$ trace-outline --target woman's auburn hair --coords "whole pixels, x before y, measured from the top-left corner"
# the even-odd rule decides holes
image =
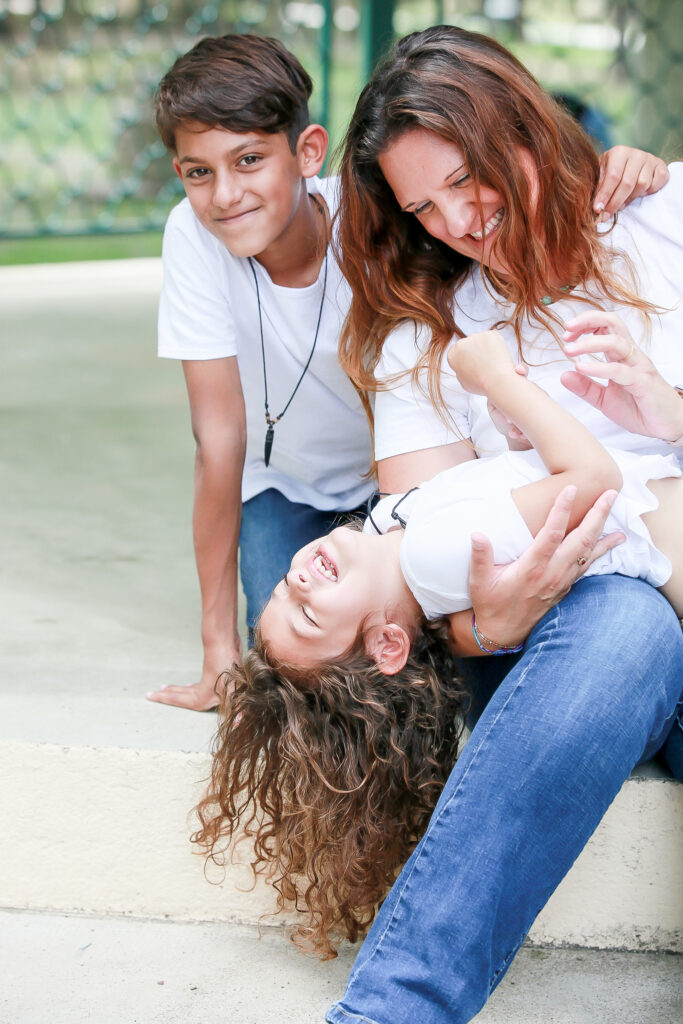
[[[226,865],[240,840],[253,842],[252,871],[268,879],[277,893],[277,912],[293,906],[302,916],[292,938],[298,945],[327,959],[337,955],[332,939],[343,936],[354,942],[366,932],[397,873],[425,830],[440,793],[457,756],[467,698],[454,672],[445,622],[426,624],[414,640],[406,667],[394,676],[383,675],[359,642],[335,664],[322,664],[302,675],[302,669],[273,661],[259,636],[241,665],[231,671],[222,704],[208,790],[196,809],[200,825],[192,838],[215,864]]]
[[[511,270],[506,277],[482,266],[489,283],[514,307],[509,319],[482,327],[513,325],[522,359],[522,325],[526,318],[558,335],[559,317],[539,297],[562,298],[564,285],[583,286],[587,302],[602,304],[605,300],[632,305],[647,315],[654,308],[635,294],[635,277],[625,256],[620,276],[600,240],[592,202],[599,179],[599,161],[588,137],[570,115],[546,93],[521,63],[495,40],[451,26],[438,26],[404,37],[384,59],[361,94],[343,145],[337,255],[353,297],[339,348],[342,365],[364,398],[367,413],[372,419],[367,394],[394,382],[376,382],[374,373],[387,334],[399,324],[410,320],[431,329],[431,342],[412,371],[414,381],[427,369],[428,391],[434,405],[444,413],[439,382],[443,354],[453,336],[461,337],[453,295],[473,267],[472,261],[428,234],[414,215],[402,212],[379,167],[379,156],[394,142],[411,129],[423,129],[458,147],[477,190],[483,184],[499,192],[505,214],[491,251]],[[534,196],[524,165],[530,156],[535,173]]]

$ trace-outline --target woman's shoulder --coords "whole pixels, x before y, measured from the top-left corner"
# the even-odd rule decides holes
[[[633,231],[649,231],[680,241],[680,224],[683,217],[683,161],[675,161],[668,166],[670,177],[666,185],[656,193],[635,200],[619,214],[618,225]]]
[[[398,373],[412,370],[429,345],[430,335],[428,327],[412,321],[405,321],[393,329],[385,339],[375,373],[376,380],[385,380]]]

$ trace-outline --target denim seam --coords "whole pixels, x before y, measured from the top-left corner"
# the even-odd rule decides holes
[[[373,952],[363,964],[358,967],[349,980],[349,987],[353,984],[374,956],[380,952],[381,946],[394,924],[398,907],[412,880],[413,873],[418,864],[435,829],[439,825],[444,814],[458,793],[462,785],[474,766],[477,755],[510,702],[524,681],[531,667],[548,642],[544,639],[539,644],[512,691],[508,695],[495,718],[490,723],[486,732],[480,739],[473,753],[469,764],[458,784],[440,811],[437,819],[432,818],[422,841],[423,845],[404,883],[391,916],[378,940]],[[519,948],[524,938],[524,933],[503,960],[501,966],[493,976],[494,981],[499,975],[501,971]],[[553,612],[552,626],[556,630],[561,610],[558,603],[545,616],[545,625],[549,626],[552,622],[548,617]]]
[[[342,1014],[350,1021],[361,1022],[361,1024],[379,1024],[374,1019],[347,1012],[342,1006],[336,1005],[330,1008],[332,1009],[337,1013]]]

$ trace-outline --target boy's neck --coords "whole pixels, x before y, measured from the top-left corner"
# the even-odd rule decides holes
[[[255,257],[268,273],[273,283],[284,287],[301,288],[311,285],[317,280],[324,257],[329,236],[328,213],[322,197],[317,195],[314,199],[306,190],[304,182],[303,193],[292,220],[283,234],[266,249]]]

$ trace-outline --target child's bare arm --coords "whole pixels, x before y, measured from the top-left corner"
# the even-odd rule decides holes
[[[202,602],[202,638],[204,657],[201,680],[190,686],[167,686],[147,696],[152,700],[196,710],[205,710],[217,705],[216,680],[219,675],[241,660],[240,642],[237,631],[237,562],[241,509],[241,484],[246,442],[246,426],[244,404],[236,356],[213,360],[183,362],[188,390],[196,448],[193,524],[194,548]]]
[[[512,495],[531,532],[535,535],[543,525],[556,497],[565,486],[574,485],[578,489],[568,529],[577,525],[602,492],[609,489],[620,489],[622,483],[621,474],[614,461],[596,438],[577,420],[541,389],[515,372],[513,360],[501,335],[494,330],[458,340],[449,351],[449,362],[464,388],[473,393],[486,395],[526,436],[537,451],[551,474],[548,478],[516,489]]]

